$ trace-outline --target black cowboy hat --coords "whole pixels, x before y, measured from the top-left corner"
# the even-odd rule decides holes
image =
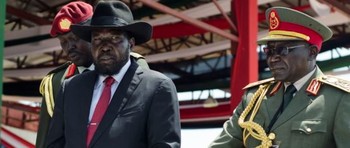
[[[83,25],[76,24],[71,26],[71,29],[73,33],[82,39],[86,41],[91,42],[91,33],[92,29],[97,28],[113,28],[119,30],[128,32],[130,36],[135,38],[135,45],[141,44],[146,42],[151,39],[152,33],[152,26],[146,22],[134,21],[133,16],[130,10],[127,5],[120,1],[101,1],[98,2],[90,23]]]

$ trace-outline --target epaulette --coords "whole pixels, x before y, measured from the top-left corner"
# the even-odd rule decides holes
[[[59,66],[53,70],[51,70],[48,74],[48,75],[54,73],[56,73],[62,70],[64,70],[71,64],[73,63],[71,61],[67,61],[67,62]]]
[[[136,59],[141,59],[139,58],[146,59],[141,55],[139,54],[134,52],[130,52],[130,56],[135,58]]]
[[[41,93],[44,98],[45,102],[41,102],[44,103],[45,103],[47,107],[47,111],[51,118],[53,114],[54,104],[53,94],[52,79],[54,74],[53,73],[45,76],[42,80],[39,88],[39,92]]]
[[[135,60],[139,66],[145,69],[149,69],[149,66],[147,62],[143,56],[137,53],[133,52],[131,52],[130,55],[132,59],[136,59]]]
[[[331,86],[335,87],[344,91],[350,93],[350,81],[348,80],[342,79],[338,77],[329,75],[325,75],[327,76],[322,76],[316,79],[319,81],[325,84],[327,84]]]
[[[274,80],[274,78],[268,78],[270,79],[266,79],[251,83],[245,86],[243,89],[245,89],[257,86],[263,84],[270,82],[273,82]]]

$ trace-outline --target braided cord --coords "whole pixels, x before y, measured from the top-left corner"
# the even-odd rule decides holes
[[[46,103],[48,114],[49,114],[51,118],[53,114],[54,103],[53,94],[52,82],[53,74],[52,74],[45,76],[41,82],[39,89],[40,93],[41,93],[45,100],[46,101],[42,103]]]
[[[264,130],[262,126],[257,123],[256,124],[253,120],[259,109],[261,105],[261,103],[267,92],[271,84],[267,84],[265,85],[261,85],[257,91],[254,94],[251,100],[242,113],[238,120],[238,124],[243,128],[243,142],[246,147],[246,142],[249,136],[251,136],[256,139],[261,141],[261,145],[257,146],[257,148],[268,148],[272,146],[272,140],[275,138],[273,133],[271,133],[268,137]],[[253,110],[250,117],[248,121],[244,121],[245,119],[252,109],[254,109]]]

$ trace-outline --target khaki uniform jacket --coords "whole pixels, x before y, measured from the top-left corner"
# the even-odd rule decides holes
[[[322,82],[319,90],[316,95],[312,95],[306,91],[306,90],[312,79],[323,77],[326,81],[327,79],[317,67],[317,71],[313,75],[299,91],[297,91],[294,97],[287,107],[277,119],[270,131],[275,134],[275,140],[273,140],[273,144],[279,145],[279,148],[350,148],[350,103],[349,82],[341,81],[333,77],[328,84]],[[248,89],[243,96],[242,100],[235,110],[232,117],[224,123],[223,131],[221,133],[209,147],[212,148],[240,148],[245,147],[254,148],[260,145],[261,141],[256,140],[251,135],[246,141],[246,146],[243,145],[242,129],[238,124],[238,119],[241,114],[249,102],[258,87],[253,87]],[[270,93],[273,87],[270,87],[266,94],[256,115],[254,121],[262,126],[266,132],[266,130],[274,115],[277,111],[282,101],[284,90],[283,92],[283,87],[279,88],[275,94],[270,97]]]

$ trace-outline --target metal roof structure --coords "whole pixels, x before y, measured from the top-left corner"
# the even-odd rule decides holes
[[[152,40],[135,48],[134,51],[145,56],[151,68],[161,72],[173,79],[179,91],[186,91],[218,88],[228,90],[230,83],[231,60],[236,57],[231,47],[237,36],[235,29],[235,22],[231,23],[226,17],[232,18],[231,5],[231,0],[131,0],[123,0],[132,10],[135,18],[148,22],[154,26],[154,34]],[[62,52],[58,40],[50,37],[49,33],[51,21],[60,7],[72,1],[68,0],[53,1],[49,0],[7,0],[6,11],[4,65],[3,81],[4,85],[4,94],[13,95],[23,95],[32,96],[39,95],[38,88],[41,78],[48,72],[66,61],[66,55]],[[259,29],[258,38],[266,34],[268,27],[265,21],[264,11],[273,6],[285,6],[305,12],[325,24],[331,27],[334,33],[334,37],[323,45],[322,52],[331,51],[335,53],[342,48],[349,50],[350,40],[350,10],[349,1],[341,0],[326,0],[322,3],[316,0],[258,0],[258,25]],[[350,55],[342,56],[319,62],[319,66],[326,71],[342,67],[349,67]],[[258,49],[259,65],[259,79],[270,77],[265,60],[265,56]],[[95,5],[98,0],[85,0],[90,4]],[[158,10],[151,6],[158,6]]]

